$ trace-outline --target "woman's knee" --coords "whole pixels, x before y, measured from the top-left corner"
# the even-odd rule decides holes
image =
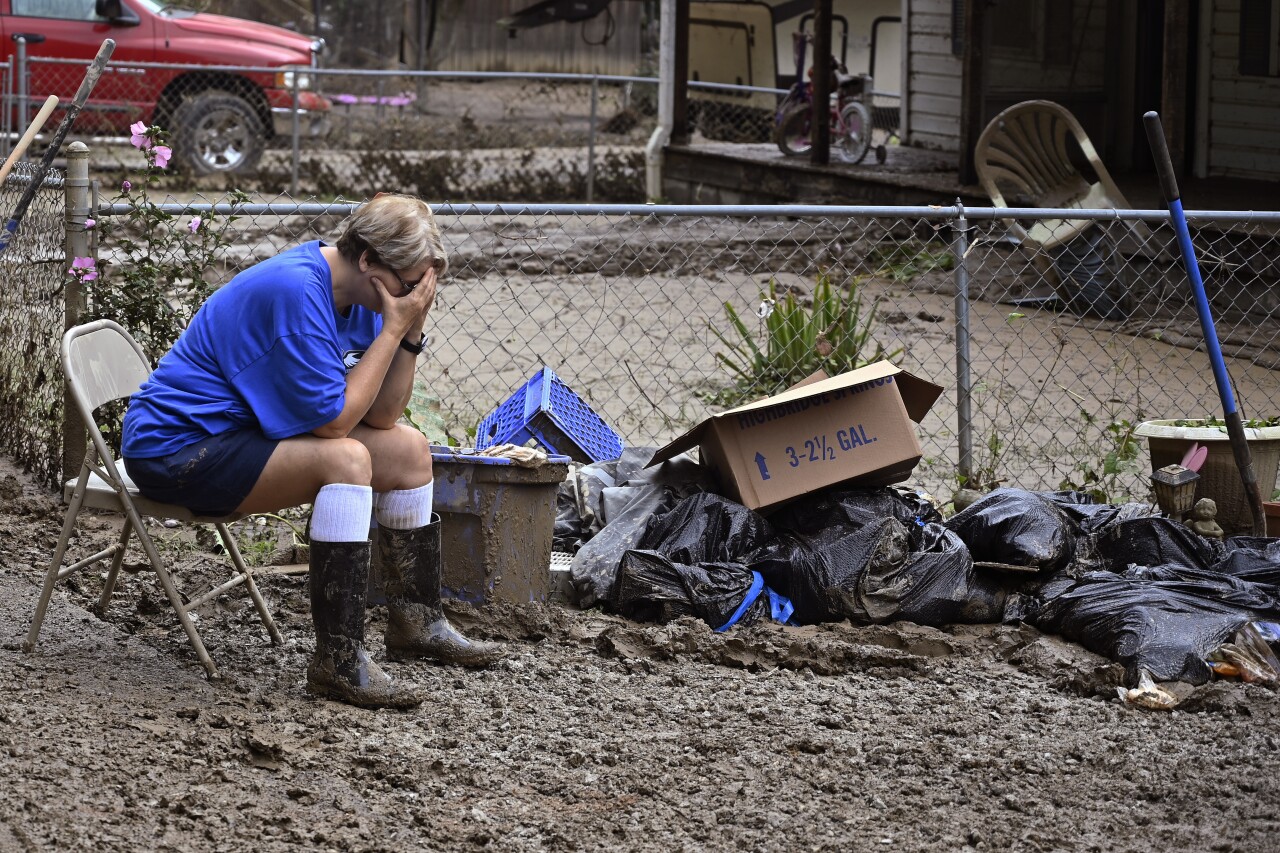
[[[326,439],[321,442],[321,457],[322,478],[328,483],[370,484],[372,478],[373,466],[369,450],[359,441],[348,438]]]
[[[374,480],[387,488],[403,489],[421,487],[432,480],[431,450],[429,440],[417,429],[399,423],[386,433],[371,449]]]

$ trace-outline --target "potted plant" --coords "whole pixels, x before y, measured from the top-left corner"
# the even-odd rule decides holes
[[[1153,471],[1170,464],[1179,464],[1196,443],[1207,449],[1196,490],[1196,499],[1212,498],[1217,506],[1217,521],[1228,534],[1247,533],[1252,529],[1252,516],[1230,444],[1225,422],[1217,417],[1153,420],[1139,424],[1134,434],[1147,438]],[[1280,457],[1280,418],[1250,419],[1244,423],[1254,471],[1263,501],[1270,500],[1275,490]]]

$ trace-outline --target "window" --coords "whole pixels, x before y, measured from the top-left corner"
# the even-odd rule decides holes
[[[1072,0],[984,0],[987,4],[983,13],[990,55],[1006,59],[1041,63],[1045,65],[1068,65],[1071,61],[1072,41],[1075,25]],[[951,0],[952,35],[951,44],[953,54],[959,56],[964,52],[965,0]],[[1081,26],[1089,24],[1086,19]]]
[[[1241,0],[1239,46],[1239,73],[1243,76],[1280,76],[1280,0]]]
[[[83,21],[103,20],[95,14],[95,0],[11,0],[11,11],[13,15]]]

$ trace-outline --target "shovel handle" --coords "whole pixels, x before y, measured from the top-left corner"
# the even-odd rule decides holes
[[[1170,222],[1175,231],[1186,273],[1191,284],[1207,353],[1209,357],[1223,410],[1229,440],[1253,520],[1252,531],[1255,536],[1265,536],[1266,523],[1261,496],[1241,418],[1225,363],[1184,210],[1182,206],[1173,166],[1158,113],[1149,110],[1142,118],[1164,196],[1170,213]]]
[[[2,185],[16,164],[23,156],[39,131],[43,126],[58,104],[58,97],[50,94],[24,133],[9,156],[0,168],[0,185]]]

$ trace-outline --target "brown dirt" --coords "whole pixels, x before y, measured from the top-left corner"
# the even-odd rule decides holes
[[[0,471],[0,680],[0,850],[603,850],[1151,850],[1263,850],[1275,847],[1278,698],[1270,689],[1224,682],[1201,688],[1175,713],[1134,711],[1116,701],[1117,668],[1075,646],[1024,628],[995,626],[941,630],[913,626],[758,627],[717,635],[698,622],[640,625],[599,613],[535,606],[458,612],[455,619],[474,635],[507,640],[511,656],[489,671],[473,672],[424,664],[387,666],[396,676],[421,685],[430,698],[416,712],[368,712],[309,697],[303,672],[312,644],[304,576],[274,576],[261,582],[286,642],[273,649],[244,597],[225,598],[201,612],[200,629],[225,678],[208,682],[150,575],[128,573],[104,622],[89,611],[101,584],[95,572],[60,583],[35,654],[20,651],[58,525],[60,505],[5,464]],[[186,585],[214,579],[215,557],[169,543]],[[77,550],[111,536],[116,522],[106,516],[84,523]],[[370,610],[371,646],[380,658],[383,612]]]

